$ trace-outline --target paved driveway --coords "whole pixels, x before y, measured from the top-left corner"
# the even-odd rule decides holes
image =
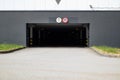
[[[120,58],[114,58],[104,57],[97,54],[95,52],[88,48],[29,48],[25,49],[8,54],[0,54],[0,80],[120,80]]]

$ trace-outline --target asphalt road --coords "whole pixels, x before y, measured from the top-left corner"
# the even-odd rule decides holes
[[[120,58],[111,58],[98,55],[97,53],[92,50],[88,48],[28,48],[8,54],[0,54],[0,80],[120,80]]]

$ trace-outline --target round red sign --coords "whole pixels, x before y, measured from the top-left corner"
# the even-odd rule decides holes
[[[62,19],[63,24],[64,23],[68,23],[68,21],[69,21],[67,17],[66,17]]]

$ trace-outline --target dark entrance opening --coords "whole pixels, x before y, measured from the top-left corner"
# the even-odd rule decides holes
[[[27,46],[30,47],[88,47],[89,45],[89,25],[88,23],[80,24],[46,24],[31,23],[27,24]]]

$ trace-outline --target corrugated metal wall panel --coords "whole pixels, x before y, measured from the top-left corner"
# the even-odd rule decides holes
[[[93,7],[120,7],[120,0],[61,0],[60,4],[58,5],[55,0],[0,0],[0,10],[91,10],[89,6],[89,5],[93,5]],[[118,9],[119,11],[120,9],[120,8]]]

